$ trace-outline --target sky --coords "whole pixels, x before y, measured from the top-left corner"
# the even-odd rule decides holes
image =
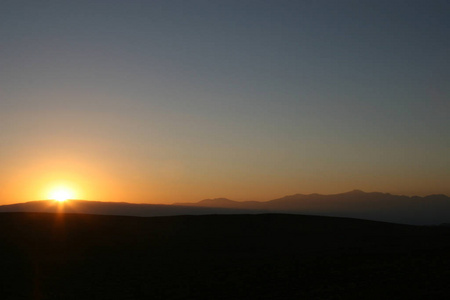
[[[224,197],[236,200],[268,200],[296,193],[337,193],[357,189],[408,195],[450,194],[450,1],[383,1],[306,1],[138,1],[98,0],[82,1],[6,1],[0,3],[0,204],[45,199],[57,185],[70,187],[79,199],[144,203],[172,203]]]

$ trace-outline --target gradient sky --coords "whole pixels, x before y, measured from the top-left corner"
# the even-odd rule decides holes
[[[74,187],[77,197],[92,200],[160,203],[201,200],[205,198],[224,197],[236,200],[267,200],[295,193],[336,193],[356,189],[413,195],[450,194],[450,1],[311,1],[113,1],[29,1],[11,0],[0,3],[0,204],[44,199],[52,185],[62,183]]]

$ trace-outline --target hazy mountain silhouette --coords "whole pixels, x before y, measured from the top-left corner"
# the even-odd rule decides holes
[[[239,202],[221,198],[217,199],[208,199],[195,203],[177,203],[177,205],[201,207],[228,208],[256,210],[280,213],[311,214],[318,215],[349,217],[399,223],[412,224],[436,224],[445,223],[450,221],[450,197],[443,195],[431,195],[423,197],[415,196],[412,197],[376,192],[367,193],[359,190],[354,190],[350,192],[330,195],[312,194],[297,194],[283,197],[265,202],[249,201]]]
[[[107,202],[72,200],[62,203],[51,200],[35,201],[24,203],[0,206],[0,212],[57,212],[132,216],[139,216],[144,217],[157,216],[192,215],[224,214],[283,213],[317,215],[355,218],[407,224],[428,225],[450,223],[450,197],[443,195],[431,195],[423,197],[394,195],[387,193],[374,192],[368,193],[358,190],[345,193],[328,195],[314,194],[296,194],[264,202],[252,201],[239,202],[224,198],[207,199],[194,203],[176,203],[171,205],[151,204],[138,204],[119,202]]]

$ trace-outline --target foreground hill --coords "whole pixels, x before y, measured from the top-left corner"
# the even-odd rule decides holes
[[[420,227],[340,218],[271,214],[249,215],[183,216],[146,218],[72,214],[12,213],[0,213],[0,265],[1,271],[0,290],[3,299],[334,299],[338,297],[342,299],[444,299],[450,292],[448,282],[450,255],[450,229],[446,227]]]

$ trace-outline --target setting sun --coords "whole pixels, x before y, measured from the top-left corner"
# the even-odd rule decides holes
[[[59,188],[52,190],[49,194],[49,199],[51,199],[62,202],[67,201],[65,200],[76,198],[73,196],[75,196],[74,192],[70,189],[65,187],[59,187]]]

